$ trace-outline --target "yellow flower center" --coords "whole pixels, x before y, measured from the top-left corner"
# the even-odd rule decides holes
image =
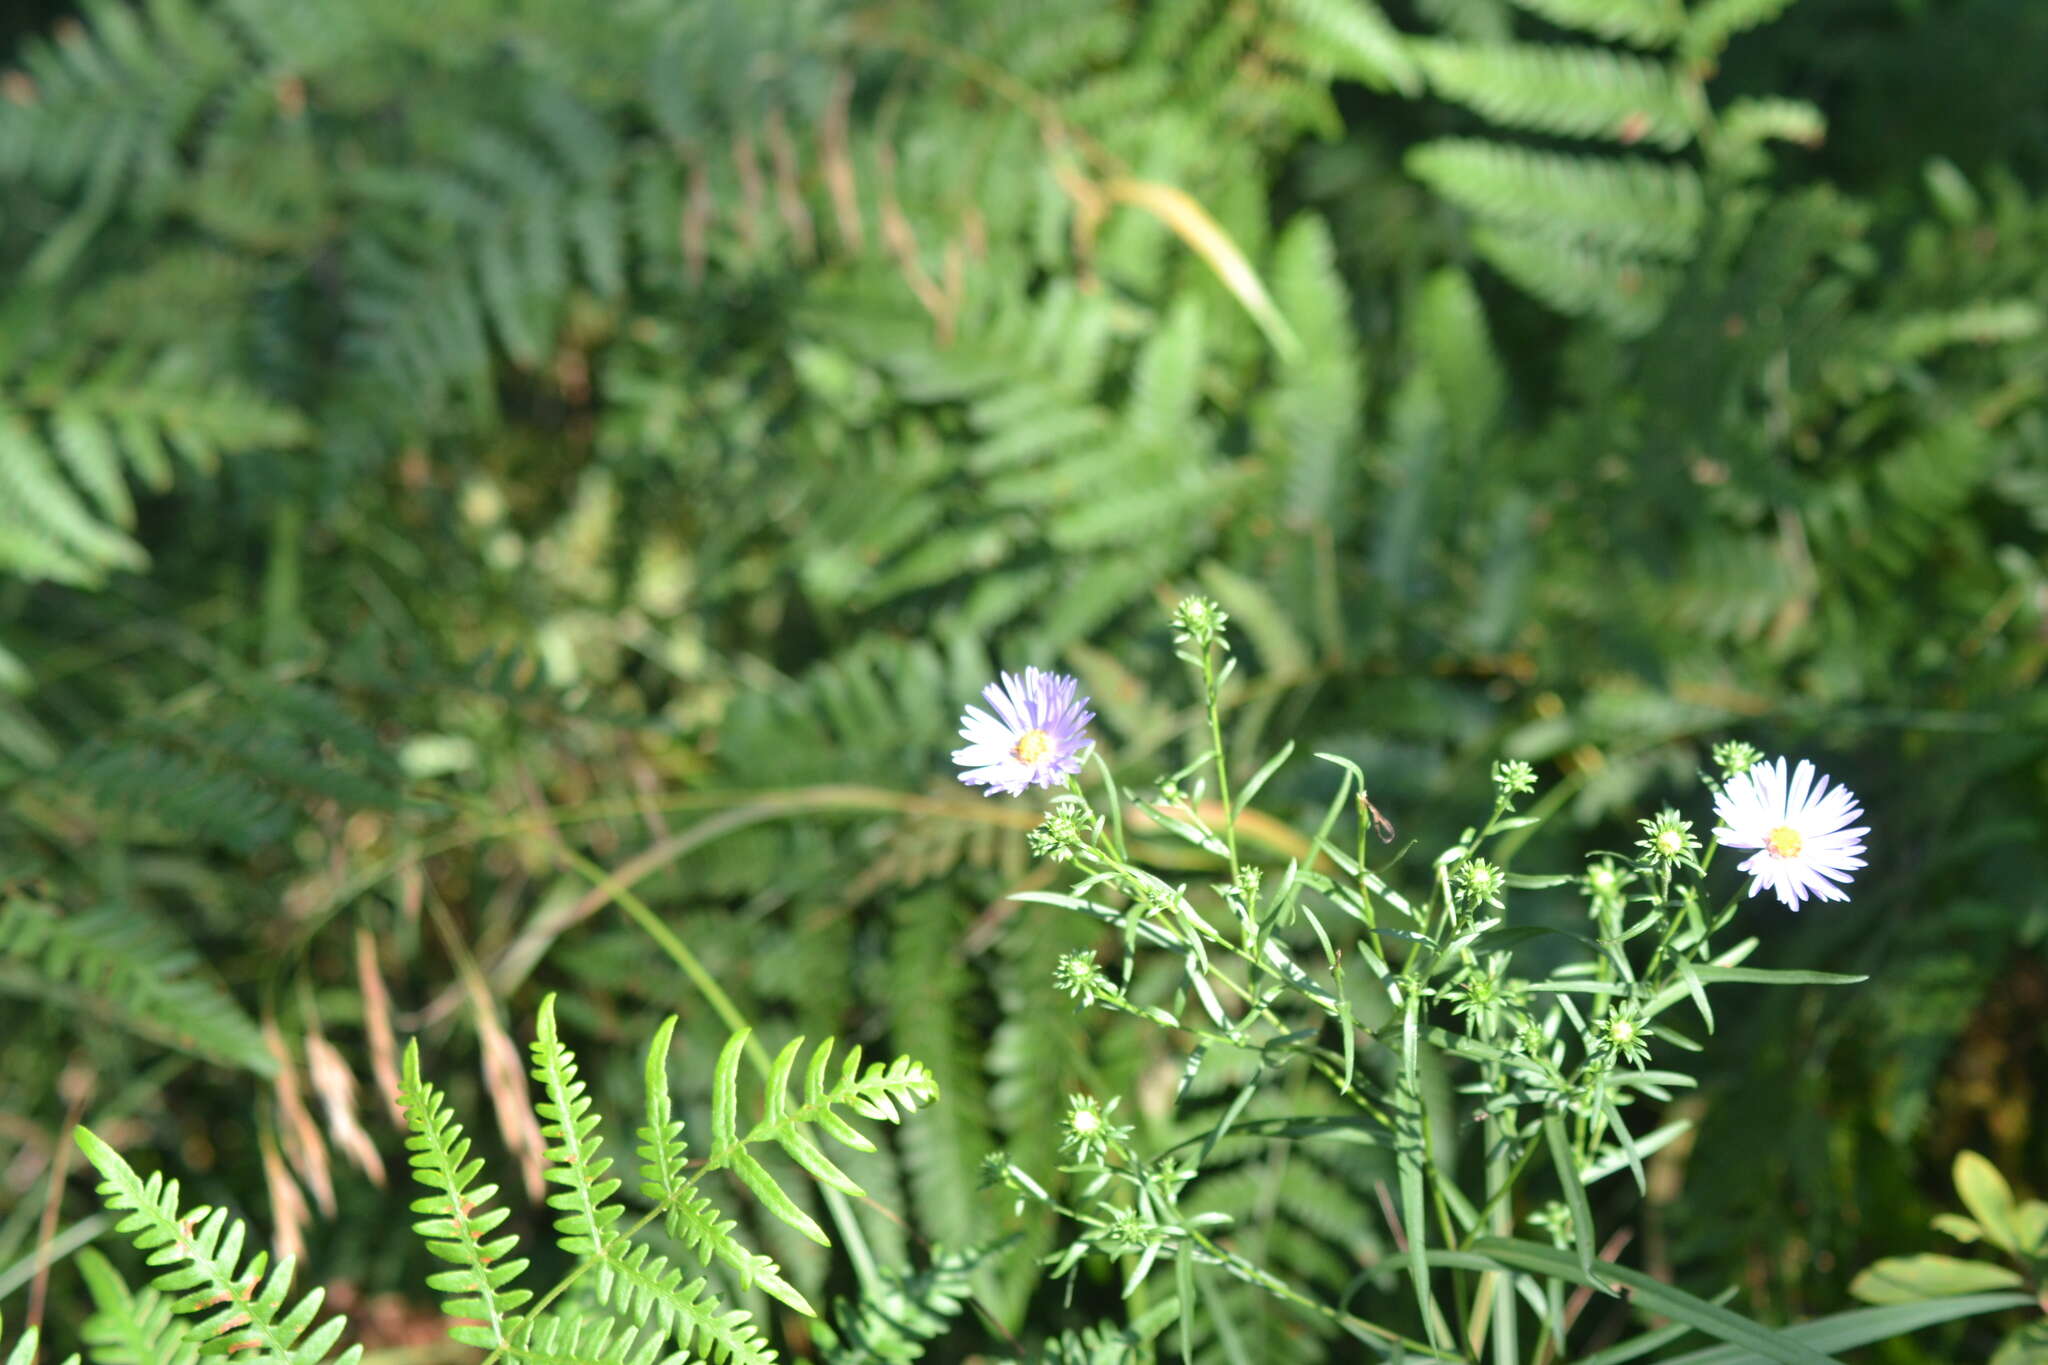
[[[1042,729],[1034,728],[1021,735],[1012,749],[1012,756],[1022,763],[1035,764],[1043,760],[1051,751],[1052,743],[1050,736]]]
[[[1789,826],[1780,826],[1770,832],[1766,840],[1766,848],[1773,855],[1782,858],[1797,857],[1802,852],[1804,841],[1803,836],[1796,830]]]

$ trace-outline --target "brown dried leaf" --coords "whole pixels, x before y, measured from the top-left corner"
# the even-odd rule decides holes
[[[474,991],[471,996],[472,1010],[481,1046],[484,1083],[491,1097],[498,1126],[510,1152],[519,1160],[529,1198],[537,1202],[544,1196],[545,1144],[530,1098],[525,1070],[518,1050],[498,1020],[489,999]]]
[[[279,1065],[272,1082],[284,1152],[292,1167],[311,1190],[315,1201],[324,1215],[332,1217],[336,1209],[329,1154],[323,1137],[306,1104],[300,1087],[296,1062],[272,1015],[266,1015],[261,1023],[264,1041]]]
[[[408,1132],[406,1115],[398,1099],[401,1084],[390,997],[378,966],[376,939],[367,927],[358,927],[356,938],[357,969],[365,1029],[376,1088],[386,1113],[400,1134]]]
[[[285,1164],[269,1134],[264,1134],[260,1141],[263,1168],[272,1214],[274,1251],[279,1259],[290,1257],[303,1259],[306,1249],[302,1230],[310,1220],[310,1212],[300,1187]]]
[[[380,1153],[361,1125],[357,1103],[357,1082],[346,1062],[329,1041],[316,1028],[305,1038],[310,1079],[328,1121],[328,1131],[332,1141],[380,1187],[386,1183],[385,1169]]]
[[[837,77],[820,126],[822,169],[841,239],[848,251],[856,255],[865,253],[865,235],[848,133],[853,80],[850,73],[843,71]]]

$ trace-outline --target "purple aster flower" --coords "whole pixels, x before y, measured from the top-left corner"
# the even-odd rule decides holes
[[[982,692],[993,713],[968,705],[962,716],[960,734],[968,743],[951,755],[954,762],[962,767],[961,782],[989,788],[984,795],[1020,795],[1028,785],[1050,787],[1080,770],[1089,741],[1085,728],[1093,718],[1085,697],[1077,697],[1077,679],[1028,667],[1021,677],[1005,673]]]
[[[1851,791],[1816,774],[1813,763],[1802,759],[1788,778],[1785,758],[1756,764],[1730,779],[1715,800],[1717,842],[1727,847],[1758,850],[1738,867],[1752,878],[1748,893],[1752,897],[1767,885],[1787,907],[1796,911],[1807,897],[1841,901],[1849,899],[1837,884],[1847,885],[1853,870],[1865,866],[1863,837],[1869,828],[1852,825],[1864,812]]]

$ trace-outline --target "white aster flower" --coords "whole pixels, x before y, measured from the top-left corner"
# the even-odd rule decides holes
[[[1021,676],[1005,673],[983,690],[990,711],[969,705],[962,716],[960,734],[968,742],[951,756],[965,770],[959,777],[964,784],[987,787],[986,794],[1020,795],[1027,786],[1052,787],[1081,770],[1090,743],[1086,727],[1094,718],[1086,697],[1077,696],[1077,679],[1028,667]]]
[[[1863,837],[1869,828],[1852,825],[1864,812],[1851,791],[1816,774],[1813,763],[1802,759],[1788,777],[1785,758],[1756,764],[1730,779],[1715,800],[1716,840],[1725,847],[1758,850],[1738,866],[1752,878],[1747,895],[1754,896],[1767,885],[1787,907],[1796,911],[1807,897],[1841,901],[1849,899],[1838,884],[1847,885],[1854,870],[1865,866]]]

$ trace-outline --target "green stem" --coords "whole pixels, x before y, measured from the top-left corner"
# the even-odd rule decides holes
[[[1221,730],[1218,689],[1216,684],[1213,647],[1205,646],[1202,655],[1202,667],[1206,710],[1217,775],[1219,801],[1221,805],[1232,879],[1234,884],[1239,877],[1240,867],[1235,827],[1236,820],[1228,774],[1228,764]]]

